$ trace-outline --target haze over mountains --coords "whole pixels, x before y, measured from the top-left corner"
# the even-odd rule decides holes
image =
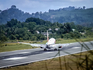
[[[17,8],[16,7],[15,5],[12,5],[11,8],[1,11],[0,9],[0,24],[5,24],[12,19],[17,19],[19,21],[24,22],[27,18],[32,17],[38,18],[49,21],[54,22],[64,23],[69,22],[74,22],[76,24],[81,24],[85,25],[85,26],[89,24],[89,25],[93,24],[93,8],[88,8],[86,9],[84,5],[83,8],[76,8],[73,6],[74,7],[70,6],[65,8],[61,8],[56,10],[49,10],[49,12],[43,12],[45,13],[40,12],[32,13],[33,14],[25,13]]]

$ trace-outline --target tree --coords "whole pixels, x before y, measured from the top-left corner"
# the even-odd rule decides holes
[[[4,42],[7,41],[7,37],[3,34],[5,34],[1,27],[0,28],[0,48]]]
[[[70,33],[72,38],[79,38],[83,35],[81,34],[77,31],[72,32]]]
[[[34,33],[34,30],[33,30],[36,25],[36,23],[34,22],[29,22],[27,26],[31,33]]]
[[[16,36],[12,34],[11,33],[10,38],[11,40],[15,40],[16,38]]]
[[[5,24],[9,27],[12,27],[18,23],[20,23],[16,20],[18,19],[11,19],[11,21],[7,21],[7,24]]]
[[[80,25],[77,25],[76,28],[76,30],[80,32],[84,32],[84,27]]]
[[[29,40],[29,38],[28,34],[26,34],[23,36],[23,40]]]
[[[71,39],[72,38],[70,34],[71,33],[67,33],[60,36],[66,39]]]
[[[65,32],[68,33],[73,30],[71,28],[71,27],[69,23],[65,23],[64,26]]]
[[[71,22],[70,24],[69,22],[71,29],[76,29],[76,24],[75,26],[74,22]]]
[[[32,36],[31,39],[32,40],[34,41],[38,39],[37,38],[36,36]]]

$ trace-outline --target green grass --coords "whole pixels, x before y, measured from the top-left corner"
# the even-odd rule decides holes
[[[78,42],[74,39],[56,39],[56,44],[60,44],[59,43],[61,44],[68,43]],[[93,41],[93,38],[83,38],[81,39],[77,39],[77,40],[85,42],[88,41]],[[48,41],[46,40],[45,40],[41,42],[36,42],[34,43],[44,44]]]
[[[69,43],[78,42],[74,39],[59,39],[55,42],[58,43]],[[82,42],[83,41],[84,42],[89,41],[93,41],[93,38],[83,38],[79,39],[76,39]]]
[[[29,45],[22,44],[16,43],[6,43],[5,45],[4,43],[2,47],[0,47],[0,52],[12,51],[17,50],[19,50],[30,49],[35,48]]]

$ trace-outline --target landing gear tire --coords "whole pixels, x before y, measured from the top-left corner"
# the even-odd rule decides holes
[[[54,51],[57,51],[57,48],[55,48]]]
[[[47,51],[47,49],[44,49],[44,51]]]

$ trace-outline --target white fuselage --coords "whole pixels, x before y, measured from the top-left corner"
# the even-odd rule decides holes
[[[56,41],[54,38],[50,38],[46,44],[47,45],[55,44],[55,40]]]
[[[47,30],[47,41],[46,46],[42,46],[40,47],[45,49],[43,50],[52,49],[57,49],[61,47],[59,46],[58,46],[54,43],[57,41],[53,38],[48,39],[50,38],[49,37],[48,35],[49,35]]]
[[[55,43],[56,40],[54,38],[50,38],[46,44],[47,45],[43,48],[46,49],[58,49],[58,47]]]

